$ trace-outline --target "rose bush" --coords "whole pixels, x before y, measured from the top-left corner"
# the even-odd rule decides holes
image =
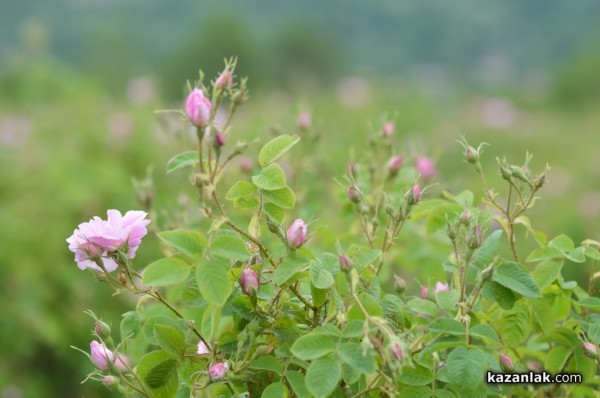
[[[305,153],[316,140],[308,113],[300,118],[299,135],[280,134],[262,146],[255,162],[242,156],[251,142],[231,143],[233,114],[248,98],[245,79],[234,79],[235,61],[228,61],[224,71],[211,86],[204,86],[202,73],[180,112],[196,130],[197,148],[174,156],[167,164],[167,173],[187,171],[197,192],[200,219],[195,227],[185,224],[176,229],[156,230],[163,244],[165,256],[148,265],[131,263],[149,224],[143,211],[118,212],[110,209],[107,222],[97,217],[81,225],[67,241],[80,268],[90,268],[101,282],[110,284],[117,293],[131,292],[138,298],[135,308],[123,315],[117,344],[110,327],[90,312],[96,323],[89,359],[98,367],[89,377],[126,396],[165,397],[320,397],[595,396],[600,328],[600,299],[597,295],[595,264],[600,258],[600,243],[589,239],[577,245],[565,234],[549,239],[526,216],[544,185],[549,168],[535,174],[530,168],[530,156],[519,166],[498,158],[498,168],[506,186],[493,189],[480,162],[484,145],[474,148],[462,137],[465,165],[479,175],[484,194],[479,202],[469,190],[453,194],[430,183],[438,171],[432,158],[417,155],[411,168],[393,143],[394,126],[388,121],[356,160],[352,158],[343,177],[336,179],[343,203],[311,203],[321,213],[339,209],[344,222],[353,213],[354,217],[333,243],[320,236],[319,219],[302,219],[299,207],[309,205],[293,183],[305,166],[295,152],[300,139]],[[435,243],[448,259],[439,264],[447,279],[414,286],[398,266],[392,282],[383,277],[410,241],[420,243],[425,251]],[[582,384],[487,384],[484,372],[524,372],[581,373]],[[590,281],[584,288],[562,278],[561,267],[571,263],[590,264]],[[240,157],[243,171],[252,176],[228,183],[234,158]],[[227,109],[226,118],[216,118],[218,109]]]

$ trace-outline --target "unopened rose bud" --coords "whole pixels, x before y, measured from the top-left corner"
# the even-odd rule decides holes
[[[397,293],[400,294],[404,293],[404,292],[406,288],[406,282],[403,278],[399,276],[394,274],[394,287]]]
[[[107,376],[102,379],[102,384],[112,390],[118,386],[119,384],[119,380],[114,376]]]
[[[347,166],[347,170],[348,174],[349,174],[355,178],[357,177],[357,166],[356,162],[352,161],[350,161]]]
[[[514,363],[511,358],[507,355],[501,353],[499,357],[500,361],[500,365],[502,369],[506,372],[510,372],[514,370]]]
[[[438,281],[435,286],[434,293],[435,294],[436,294],[442,291],[449,291],[449,285],[446,283],[440,282]]]
[[[357,186],[353,185],[352,184],[349,188],[347,195],[350,200],[355,203],[359,203],[363,199],[363,195],[362,193]]]
[[[542,188],[546,181],[546,174],[544,173],[540,175],[534,180],[533,184],[536,190]]]
[[[352,260],[345,255],[343,254],[339,256],[339,261],[340,269],[344,272],[349,272],[352,268],[353,267]]]
[[[219,147],[221,147],[225,145],[225,138],[223,134],[219,132],[218,131],[215,135],[215,145]]]
[[[123,271],[119,273],[117,277],[118,282],[122,284],[122,285],[126,285],[127,284],[126,277],[125,273]]]
[[[210,353],[209,347],[201,340],[200,340],[197,346],[197,351],[196,351],[198,355],[205,355]]]
[[[122,354],[118,354],[116,359],[114,353],[105,346],[105,345],[94,340],[90,345],[90,354],[92,362],[99,368],[103,370],[107,370],[110,363],[114,363],[119,369],[123,371],[127,370],[127,358]]]
[[[474,164],[478,162],[480,157],[479,151],[476,149],[470,146],[466,146],[464,156],[467,162]]]
[[[231,89],[233,85],[233,78],[231,70],[227,69],[225,69],[217,79],[215,83],[215,88],[219,90],[223,90],[227,88]]]
[[[489,265],[489,266],[482,270],[480,275],[482,282],[486,282],[490,280],[493,276],[494,272],[494,264]]]
[[[259,290],[260,284],[259,278],[255,271],[250,268],[247,268],[242,271],[239,281],[243,292],[248,296],[255,296]]]
[[[424,285],[421,288],[421,298],[423,299],[427,299],[428,297],[428,287]]]
[[[471,217],[471,212],[469,208],[468,207],[461,213],[460,218],[460,222],[463,224],[468,225],[470,221]]]
[[[239,163],[241,171],[246,172],[250,171],[252,168],[252,160],[248,157],[244,157],[240,159],[240,163]]]
[[[429,158],[425,156],[419,156],[415,161],[415,168],[423,180],[427,180],[435,176],[436,172],[436,168],[434,162]]]
[[[407,203],[411,206],[417,203],[420,199],[421,194],[421,190],[419,184],[414,184],[411,190],[406,194]]]
[[[304,111],[299,114],[297,122],[300,129],[305,130],[306,130],[310,127],[311,123],[311,116],[309,112]]]
[[[299,218],[294,221],[287,231],[287,238],[288,244],[290,248],[294,249],[298,248],[303,245],[306,239],[307,227],[304,221]]]
[[[185,106],[185,111],[192,124],[197,127],[202,127],[209,123],[212,105],[209,99],[205,97],[203,91],[197,88],[195,88],[188,96]]]
[[[110,337],[110,334],[111,330],[108,324],[100,320],[97,320],[95,324],[95,334],[102,338],[106,338]]]
[[[390,137],[393,135],[394,131],[394,125],[392,122],[388,121],[389,122],[384,123],[382,130],[385,137]]]
[[[239,142],[235,145],[233,153],[234,152],[235,155],[240,155],[244,153],[247,149],[248,148],[248,144],[247,143]]]
[[[398,342],[394,342],[389,345],[388,349],[393,359],[394,359],[401,362],[404,357],[404,352],[401,346]]]
[[[208,372],[209,377],[213,381],[220,381],[224,379],[229,369],[227,363],[218,363],[210,368]]]
[[[531,361],[527,361],[526,364],[527,368],[535,372],[540,372],[542,369],[541,363],[539,361],[533,360],[529,360]]]
[[[512,174],[511,170],[507,167],[502,165],[500,165],[500,171],[503,179],[510,182],[512,181]]]
[[[585,355],[593,359],[600,359],[597,346],[595,344],[588,342],[583,342],[583,347]]]
[[[481,246],[482,240],[482,230],[480,225],[477,225],[470,238],[468,244],[470,249],[476,249]]]
[[[400,156],[392,156],[388,162],[387,168],[390,175],[390,176],[394,176],[397,175],[403,163],[403,158]]]

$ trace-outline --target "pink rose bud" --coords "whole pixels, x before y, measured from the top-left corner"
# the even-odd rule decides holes
[[[255,271],[250,268],[247,268],[242,271],[239,281],[243,292],[248,296],[255,296],[259,289],[260,285],[259,278]]]
[[[469,248],[474,249],[475,249],[481,246],[482,240],[482,230],[480,225],[477,225],[468,243],[469,243]]]
[[[404,357],[404,353],[401,346],[398,342],[395,342],[389,345],[389,351],[392,357],[393,358],[399,361],[401,361]]]
[[[349,174],[355,178],[356,178],[357,174],[357,166],[356,162],[352,161],[351,160],[348,164],[346,169],[348,174]]]
[[[233,78],[232,73],[229,69],[225,69],[217,79],[215,83],[215,88],[219,90],[224,90],[227,86],[227,88],[231,89],[233,85]]]
[[[128,361],[126,357],[122,354],[118,354],[116,360],[113,352],[108,349],[105,345],[94,340],[90,345],[91,358],[93,363],[99,368],[106,371],[109,367],[109,363],[114,363],[121,370],[127,370],[126,364]]]
[[[592,343],[588,342],[583,342],[583,347],[585,355],[591,358],[595,359],[599,359],[598,349],[596,345]]]
[[[250,171],[252,168],[252,160],[248,157],[244,157],[240,159],[240,167],[241,171],[246,172]]]
[[[215,136],[215,142],[217,146],[224,146],[225,144],[225,138],[222,133],[218,132]]]
[[[294,249],[298,248],[304,244],[306,238],[307,228],[306,223],[300,218],[295,220],[287,231],[287,238],[290,248]]]
[[[392,122],[388,121],[389,122],[384,123],[382,131],[383,131],[383,135],[386,137],[390,137],[393,135],[394,129],[394,125]]]
[[[197,354],[200,355],[205,355],[210,353],[210,351],[206,344],[201,340],[200,340],[197,346]]]
[[[340,269],[344,272],[349,272],[352,268],[353,265],[351,259],[346,256],[346,255],[343,254],[339,256],[339,261]]]
[[[469,208],[468,207],[461,213],[460,218],[461,223],[465,224],[469,224],[469,222],[471,218],[471,213]]]
[[[109,325],[104,322],[100,320],[97,320],[95,324],[95,333],[100,337],[105,338],[110,337],[110,329]]]
[[[351,185],[349,188],[348,193],[347,192],[348,197],[352,202],[357,203],[361,202],[363,195],[361,191],[355,185]]]
[[[449,289],[449,287],[447,283],[437,282],[435,286],[434,293],[436,294],[439,292],[444,291],[448,291]]]
[[[401,167],[403,163],[403,158],[400,156],[392,156],[388,162],[388,169],[389,173],[393,176],[397,175],[397,174]]]
[[[410,206],[415,205],[420,199],[421,194],[421,190],[419,184],[414,184],[411,190],[408,191],[405,195],[405,197],[407,201]]]
[[[395,274],[394,275],[394,287],[397,293],[402,294],[406,289],[406,281],[401,277]]]
[[[436,173],[436,169],[435,165],[431,159],[425,156],[421,156],[416,159],[415,163],[415,167],[417,171],[420,175],[422,179],[426,180],[432,178]]]
[[[421,288],[421,298],[423,299],[427,299],[428,295],[428,287],[424,285]]]
[[[201,127],[205,126],[209,122],[212,104],[209,99],[205,97],[202,90],[195,88],[188,96],[185,106],[185,111],[191,122],[194,126]]]
[[[102,383],[111,390],[119,385],[119,380],[114,376],[107,376],[102,379]]]
[[[209,377],[213,381],[220,381],[224,379],[229,369],[227,363],[218,363],[210,368],[208,372]]]
[[[535,372],[540,372],[542,369],[541,363],[539,361],[533,360],[529,360],[531,361],[527,361],[526,364],[527,368]]]
[[[473,164],[477,162],[479,159],[479,155],[480,157],[478,150],[470,146],[466,146],[464,156],[467,161],[468,162]]]
[[[310,113],[304,111],[299,114],[297,124],[298,122],[298,125],[301,129],[305,130],[309,128],[311,124],[311,117]]]
[[[502,353],[499,357],[500,361],[500,365],[502,369],[506,372],[511,372],[514,368],[514,363],[510,357]]]

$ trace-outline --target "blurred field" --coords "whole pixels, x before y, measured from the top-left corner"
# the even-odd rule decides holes
[[[165,176],[165,162],[173,155],[193,146],[184,122],[175,116],[153,111],[179,107],[183,94],[183,81],[168,86],[144,71],[109,84],[110,76],[81,71],[37,48],[34,33],[27,48],[0,71],[0,315],[0,398],[39,397],[111,396],[106,390],[93,383],[80,384],[93,365],[69,346],[88,347],[91,322],[82,312],[89,308],[114,325],[133,302],[129,297],[110,297],[110,290],[76,267],[65,240],[80,223],[113,207],[124,211],[138,207],[131,178],[143,179],[149,171],[154,181],[153,227],[162,229],[176,224],[175,215],[186,214],[190,223],[199,216],[193,209],[194,192],[182,172]],[[518,83],[483,88],[424,67],[397,76],[386,74],[335,73],[335,65],[318,58],[323,49],[308,54],[315,59],[310,68],[327,68],[327,79],[321,80],[308,73],[280,77],[279,84],[257,84],[235,120],[232,140],[265,140],[274,131],[297,132],[296,122],[299,111],[309,111],[320,138],[313,153],[297,153],[289,161],[304,162],[306,173],[298,177],[293,188],[300,194],[296,215],[316,219],[315,245],[333,245],[336,231],[351,221],[339,216],[347,201],[333,178],[341,176],[350,157],[360,158],[369,134],[375,134],[385,119],[396,121],[395,147],[409,162],[421,154],[434,158],[438,171],[430,195],[438,195],[444,190],[456,193],[468,188],[481,195],[473,170],[464,163],[456,139],[464,134],[471,143],[489,142],[482,159],[493,183],[501,181],[495,170],[495,158],[505,156],[512,162],[522,162],[527,150],[535,155],[531,167],[541,170],[547,162],[552,168],[549,181],[531,215],[532,222],[551,237],[565,232],[577,243],[586,238],[600,239],[600,58],[597,51],[599,41],[590,40],[595,46],[574,56],[551,74],[532,75]],[[417,242],[411,241],[409,231],[403,237],[397,267],[423,281],[443,274],[439,258],[424,258]],[[193,70],[205,66],[214,73],[222,58],[216,55],[208,59],[180,58],[173,67],[182,80]],[[157,237],[147,236],[135,261],[141,268],[158,256]],[[244,54],[238,54],[242,71],[260,70],[252,47]],[[575,263],[564,267],[565,279],[581,278],[585,270]],[[257,81],[268,81],[268,75],[258,71]],[[259,144],[250,147],[249,156],[257,155]],[[305,44],[311,50],[318,35]],[[241,173],[233,166],[232,178]],[[294,66],[293,57],[283,57]]]

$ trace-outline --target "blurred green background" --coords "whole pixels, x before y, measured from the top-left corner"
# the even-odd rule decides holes
[[[299,111],[309,111],[322,137],[315,154],[324,181],[314,186],[315,193],[326,189],[335,200],[344,198],[330,178],[342,175],[353,146],[356,152],[387,117],[396,121],[395,142],[407,159],[424,154],[436,160],[440,187],[456,192],[469,187],[480,195],[472,170],[464,164],[456,140],[463,133],[473,143],[489,141],[484,164],[494,171],[495,157],[505,155],[510,162],[521,162],[527,150],[535,154],[532,167],[540,171],[548,162],[552,167],[548,184],[530,218],[551,237],[565,232],[578,242],[587,237],[600,240],[600,3],[595,0],[545,0],[480,2],[476,0],[293,1],[267,0],[204,1],[114,0],[25,0],[0,3],[0,383],[0,398],[111,396],[97,383],[79,384],[94,367],[69,346],[89,347],[91,321],[82,312],[89,308],[115,325],[134,301],[131,297],[112,297],[110,291],[77,268],[65,241],[78,224],[113,207],[124,211],[138,207],[130,179],[151,174],[155,181],[156,226],[167,227],[172,221],[166,213],[184,205],[193,192],[182,173],[165,178],[163,165],[172,155],[190,146],[184,122],[153,110],[179,107],[184,95],[185,80],[197,78],[200,66],[212,79],[222,66],[223,57],[239,56],[238,75],[250,77],[251,98],[235,120],[233,139],[265,137],[272,128],[293,132]],[[313,200],[297,213],[317,217],[324,231],[335,230],[337,212]],[[145,265],[159,255],[155,237],[150,234],[139,251],[135,263]],[[566,276],[577,278],[586,271],[573,264],[565,269]],[[430,267],[439,267],[439,259],[416,258]]]

